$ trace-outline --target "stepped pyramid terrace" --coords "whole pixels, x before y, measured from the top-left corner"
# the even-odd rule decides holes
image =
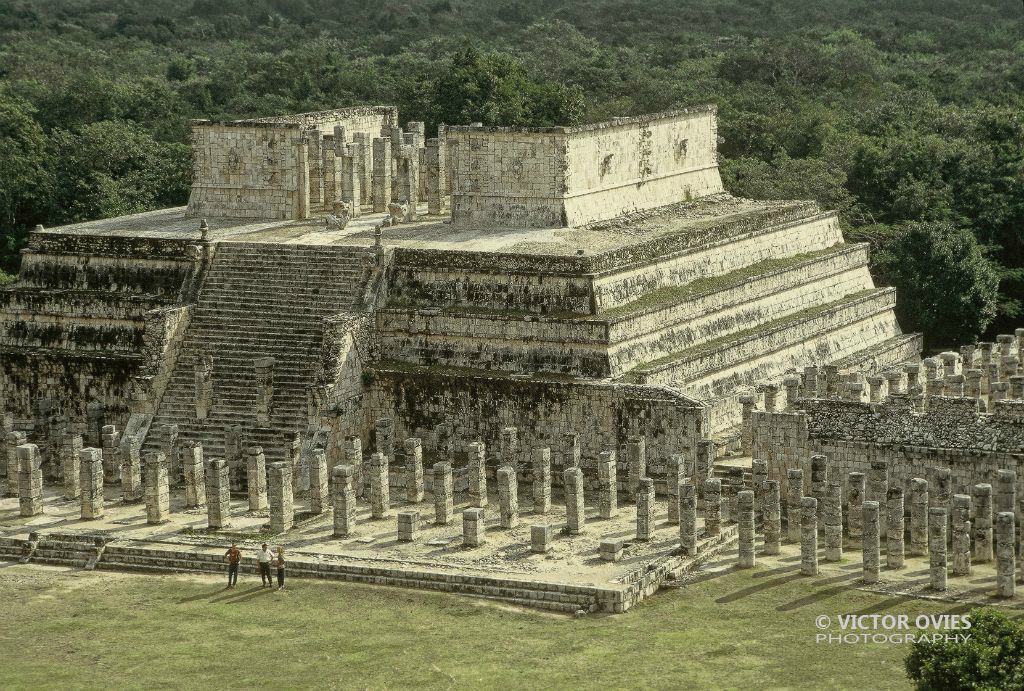
[[[0,289],[0,366],[8,496],[0,508],[26,518],[0,538],[0,553],[140,569],[216,569],[224,537],[258,540],[269,534],[300,556],[295,573],[465,592],[556,609],[622,611],[701,561],[744,538],[736,496],[758,478],[752,448],[769,453],[775,481],[788,469],[761,417],[859,389],[867,406],[886,398],[862,385],[921,365],[921,335],[902,332],[894,314],[895,292],[871,281],[867,245],[845,243],[836,214],[807,201],[752,201],[725,193],[718,170],[716,109],[706,106],[575,127],[523,128],[443,125],[428,139],[424,122],[401,122],[394,107],[374,106],[232,122],[193,121],[194,180],[188,206],[33,231],[15,284]],[[698,512],[691,525],[682,513],[691,502]],[[709,508],[720,490],[724,516]],[[70,522],[87,505],[89,521]]]

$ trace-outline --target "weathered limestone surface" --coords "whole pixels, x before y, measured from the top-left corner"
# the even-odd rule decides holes
[[[122,494],[122,500],[127,503],[139,500],[143,495],[142,482],[142,466],[141,445],[137,437],[132,436],[128,441],[127,447],[121,457],[121,470],[120,475]]]
[[[564,471],[563,481],[566,509],[567,531],[571,534],[578,534],[582,531],[585,524],[584,485],[582,471],[577,466]]]
[[[519,520],[518,487],[517,475],[514,467],[505,466],[498,469],[497,474],[499,501],[500,508],[499,510],[500,524],[502,528],[513,528],[518,526]]]
[[[310,460],[309,475],[309,500],[311,513],[318,514],[328,511],[331,507],[328,479],[327,461],[326,454],[320,449],[314,451]],[[290,463],[286,463],[290,471],[293,469]]]
[[[831,478],[826,487],[826,492],[824,501],[825,505],[823,513],[824,518],[825,560],[830,562],[841,561],[843,546],[843,525],[842,502],[840,477]]]
[[[411,503],[418,503],[423,501],[424,494],[423,477],[423,462],[422,441],[417,438],[409,438],[404,441],[405,455],[405,470],[406,500]]]
[[[61,465],[63,477],[64,499],[69,500],[78,499],[81,495],[80,468],[81,452],[83,448],[83,440],[81,435],[65,432],[59,452],[61,456]]]
[[[951,539],[951,546],[952,558],[951,571],[953,576],[969,576],[972,570],[971,557],[971,523],[970,519],[971,507],[971,499],[969,495],[958,494],[953,497],[952,505],[951,526],[952,530]]]
[[[388,457],[378,451],[370,457],[370,495],[371,517],[376,520],[382,519],[388,515],[390,510],[389,467]]]
[[[338,465],[333,468],[332,473],[333,511],[333,533],[335,537],[350,537],[355,530],[357,501],[355,487],[355,469],[350,465]]]
[[[848,509],[846,514],[848,531],[848,544],[855,548],[860,546],[863,532],[862,521],[863,514],[861,508],[864,500],[866,488],[864,473],[854,472],[848,474],[847,488],[847,503]]]
[[[767,555],[776,555],[780,553],[781,545],[781,512],[779,483],[775,480],[769,480],[765,482],[765,490],[763,506],[764,520],[764,540],[763,553]]]
[[[887,565],[889,569],[898,569],[903,568],[905,559],[905,544],[904,493],[902,488],[893,486],[888,489],[886,506],[887,520],[886,524],[887,530],[886,543]]]
[[[788,541],[795,543],[801,541],[801,502],[804,495],[803,476],[803,471],[798,468],[787,470],[787,483],[788,489],[786,505],[787,533]]]
[[[161,452],[147,454],[144,459],[145,497],[148,524],[160,524],[169,521],[170,500],[169,473],[165,454]]]
[[[945,507],[934,507],[929,510],[928,532],[930,568],[929,575],[930,587],[935,590],[945,591],[947,586],[948,561],[947,550],[947,511]]]
[[[638,540],[651,540],[655,530],[655,491],[653,479],[645,477],[640,479],[636,501],[637,513],[637,527],[636,536]]]
[[[205,473],[205,481],[208,527],[215,530],[230,528],[230,489],[229,468],[225,459],[212,459],[206,462]]]
[[[863,541],[862,548],[863,579],[866,583],[877,583],[879,578],[880,560],[880,524],[879,520],[880,506],[877,501],[867,501],[862,504]]]
[[[246,448],[247,489],[250,511],[258,511],[267,509],[268,505],[267,490],[267,477],[266,462],[262,447],[255,446]]]
[[[817,499],[813,497],[803,497],[801,503],[801,575],[816,575],[818,571],[817,538],[818,534],[817,519]]]
[[[614,451],[601,452],[597,465],[599,493],[598,502],[598,513],[601,518],[606,519],[614,517],[617,513],[617,488],[616,455]]]
[[[1006,598],[1014,597],[1016,591],[1015,576],[1016,565],[1015,544],[1016,540],[1015,531],[1015,515],[1011,512],[1001,512],[996,517],[996,542],[995,549],[997,574],[996,579],[996,596]]]
[[[435,523],[441,525],[451,524],[454,520],[454,496],[452,466],[447,462],[440,462],[433,465],[433,493],[435,512]]]
[[[550,447],[534,449],[533,470],[533,513],[538,514],[545,514],[549,512],[551,505],[551,458]]]
[[[270,516],[269,527],[271,533],[277,534],[284,533],[294,525],[294,511],[292,477],[292,468],[284,462],[274,462],[267,469],[268,481],[267,490]]]
[[[418,533],[420,516],[418,511],[402,511],[397,513],[397,539],[401,542],[414,542]]]
[[[717,477],[704,481],[704,496],[703,501],[705,536],[710,537],[715,537],[720,535],[721,525],[721,506],[722,502],[721,491],[721,481]]]
[[[913,478],[911,482],[910,511],[910,545],[909,554],[913,556],[920,556],[928,554],[928,526],[929,516],[928,512],[929,490],[927,481],[921,478]]]
[[[754,491],[745,490],[738,493],[738,512],[739,544],[738,559],[737,563],[740,568],[752,568],[755,564],[755,538],[754,534],[755,528]]]
[[[974,524],[974,550],[973,557],[975,562],[983,563],[993,561],[993,520],[992,485],[985,483],[981,483],[973,486]]]
[[[81,519],[88,520],[102,518],[105,512],[104,493],[104,477],[103,454],[101,449],[87,448],[80,451]]]
[[[482,545],[485,539],[485,512],[483,508],[474,507],[465,509],[462,514],[463,520],[463,545],[466,547],[476,547]]]
[[[627,466],[628,470],[627,485],[627,493],[631,498],[635,498],[639,490],[641,479],[647,476],[646,463],[646,443],[643,437],[632,436],[627,440]]]
[[[688,482],[678,486],[678,520],[681,549],[686,556],[695,556],[697,551],[697,502],[696,487]]]
[[[25,432],[12,431],[7,433],[5,440],[6,481],[6,491],[5,496],[15,497],[19,496],[19,484],[20,460],[18,452],[18,448],[28,442]],[[79,494],[74,494],[76,496],[68,498],[77,498]]]
[[[543,554],[550,551],[552,547],[552,537],[553,533],[551,525],[545,524],[541,525],[531,525],[531,552]]]
[[[487,506],[488,501],[487,494],[487,485],[485,459],[486,447],[482,442],[473,442],[468,445],[468,464],[469,500],[472,505],[482,508]]]
[[[183,466],[185,489],[185,502],[186,508],[204,508],[206,500],[204,457],[202,445],[196,442],[185,442],[183,446]]]

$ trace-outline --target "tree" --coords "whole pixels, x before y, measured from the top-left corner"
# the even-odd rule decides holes
[[[32,117],[33,109],[28,103],[0,92],[0,244],[0,252],[3,260],[0,269],[7,271],[16,271],[18,259],[17,251],[23,240],[26,228],[42,220],[47,174],[45,169],[46,151],[46,140],[42,130]]]
[[[975,609],[970,612],[971,629],[958,632],[971,635],[967,642],[925,641],[915,642],[905,661],[908,676],[918,689],[941,689],[952,691],[963,689],[1024,689],[1024,625],[999,612],[986,609]]]
[[[892,226],[870,226],[852,231],[850,239],[871,241],[875,246],[873,271],[881,284],[897,287],[897,315],[904,329],[923,332],[926,346],[975,342],[997,315],[999,278],[998,268],[972,234],[947,222],[915,223]]]

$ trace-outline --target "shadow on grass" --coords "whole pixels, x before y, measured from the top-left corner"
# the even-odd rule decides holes
[[[177,601],[178,604],[184,604],[208,598],[212,598],[219,594],[226,593],[228,590],[228,585],[218,587],[211,591],[198,594],[193,596],[182,598]]]
[[[242,592],[226,592],[219,597],[215,597],[210,600],[211,603],[214,603],[231,600],[234,598],[244,597],[265,589],[263,586],[254,586],[254,587]]]
[[[752,595],[772,588],[777,587],[801,578],[800,574],[791,574],[785,576],[762,582],[716,599],[715,602],[721,604],[728,604]]]

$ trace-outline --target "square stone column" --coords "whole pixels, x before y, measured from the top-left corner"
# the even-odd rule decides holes
[[[550,448],[545,448],[534,449],[533,470],[533,513],[538,514],[546,514],[550,511],[551,499],[551,459]]]
[[[518,483],[515,468],[510,466],[505,466],[498,469],[497,474],[500,511],[500,524],[502,528],[515,528],[519,522],[518,489]]]
[[[638,540],[649,540],[653,537],[655,529],[655,492],[653,479],[644,477],[640,480],[637,498],[637,531],[636,536]]]
[[[144,461],[145,491],[145,498],[147,513],[147,524],[161,524],[168,521],[170,512],[169,481],[168,468],[165,454],[160,452],[146,454]]]
[[[122,501],[126,503],[138,501],[143,496],[142,481],[141,445],[138,437],[133,436],[129,439],[126,452],[121,455],[121,479]]]
[[[59,451],[61,462],[64,491],[64,499],[69,500],[78,499],[81,495],[80,462],[80,455],[83,448],[83,439],[81,435],[64,432]]]
[[[597,466],[599,487],[598,493],[599,517],[606,519],[614,517],[617,513],[617,492],[616,455],[614,451],[606,451],[600,453]]]
[[[405,457],[405,476],[406,500],[411,503],[418,503],[423,501],[424,494],[423,479],[422,444],[420,438],[409,438],[404,441]]]
[[[250,511],[258,511],[266,509],[268,505],[267,492],[267,481],[266,462],[262,447],[258,446],[254,446],[246,448],[247,466],[247,487]]]
[[[330,501],[328,481],[327,462],[326,455],[322,449],[315,449],[310,460],[309,477],[309,491],[310,511],[315,514],[320,514],[330,509]]]
[[[20,464],[18,450],[20,446],[26,444],[27,440],[27,434],[17,431],[12,431],[7,433],[5,440],[5,449],[6,471],[7,484],[5,496],[14,497],[19,496],[19,482]],[[71,498],[77,498],[77,494]],[[76,483],[78,482],[76,473]]]
[[[115,425],[105,425],[102,429],[102,465],[104,472],[104,477],[105,481],[113,483],[119,480],[120,472],[120,452],[119,448],[120,436]]]
[[[433,494],[435,510],[435,523],[441,525],[448,525],[454,521],[454,500],[452,466],[447,462],[438,462],[433,467]]]
[[[468,479],[469,485],[468,494],[470,503],[478,507],[486,507],[488,503],[487,492],[486,467],[486,445],[481,442],[473,442],[468,445]]]
[[[268,478],[269,528],[271,533],[277,534],[284,533],[292,527],[294,522],[294,510],[291,468],[285,462],[275,462],[270,464],[267,470]]]
[[[357,497],[362,497],[364,493],[364,480],[362,450],[361,439],[357,436],[346,436],[344,443],[344,452],[345,464],[352,468],[353,474],[353,486]]]
[[[16,451],[19,464],[18,478],[19,482],[18,496],[21,516],[28,517],[43,514],[42,493],[43,481],[40,457],[37,444],[24,443],[18,446]]]
[[[578,534],[582,531],[586,521],[585,515],[584,492],[584,482],[582,470],[577,467],[573,467],[563,472],[564,493],[565,497],[567,529],[570,534]]]
[[[104,473],[103,454],[100,449],[86,448],[80,452],[81,519],[86,520],[98,519],[104,517]]]
[[[338,465],[333,468],[332,473],[333,499],[334,509],[333,516],[334,520],[333,525],[334,529],[333,533],[335,537],[348,537],[353,534],[356,523],[356,494],[354,485],[355,469],[350,465]]]
[[[419,522],[419,511],[402,511],[397,514],[397,537],[400,542],[413,542],[418,534]]]
[[[466,547],[476,547],[482,545],[485,540],[485,509],[473,507],[475,508],[468,508],[463,511],[463,545]]]
[[[381,519],[387,516],[390,511],[389,466],[388,458],[380,452],[372,454],[370,461],[370,490],[371,518],[376,519]]]
[[[552,546],[552,529],[550,525],[531,525],[531,552],[543,554],[549,552]]]
[[[204,508],[206,504],[205,471],[204,466],[204,454],[202,445],[196,441],[183,442],[183,465],[185,492],[185,508]]]
[[[646,456],[645,439],[641,436],[630,436],[627,442],[627,491],[630,498],[635,498],[639,488],[641,478],[646,477]]]
[[[374,138],[372,145],[372,208],[375,213],[386,212],[391,201],[391,172],[392,168],[391,143],[390,138]]]
[[[206,465],[205,471],[206,475],[205,482],[208,523],[210,529],[222,529],[230,527],[230,482],[228,465],[224,459],[212,459]]]
[[[432,215],[443,215],[447,210],[447,198],[445,194],[446,160],[447,153],[443,144],[438,138],[427,139],[425,160],[426,194],[428,206],[428,213]]]

